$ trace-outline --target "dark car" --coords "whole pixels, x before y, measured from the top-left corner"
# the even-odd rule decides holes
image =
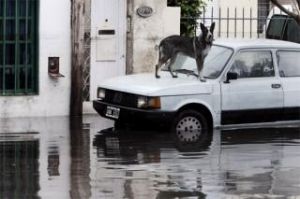
[[[267,28],[266,34],[266,38],[270,39],[274,39],[288,41],[299,43],[300,43],[300,27],[298,24],[294,19],[287,15],[281,14],[276,14],[272,16]]]

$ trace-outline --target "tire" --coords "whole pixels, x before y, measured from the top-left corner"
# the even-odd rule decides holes
[[[210,128],[209,130],[209,125],[206,118],[205,117],[201,112],[189,109],[182,111],[178,113],[173,122],[171,128],[171,132],[174,136],[175,140],[181,144],[188,144],[192,143],[197,145],[198,146],[205,146],[210,145],[212,138],[212,132]]]

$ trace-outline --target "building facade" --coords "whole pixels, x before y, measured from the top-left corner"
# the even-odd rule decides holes
[[[0,118],[25,117],[42,117],[68,115],[70,111],[71,65],[71,2],[67,0],[2,0],[0,4],[0,112]],[[86,60],[84,68],[85,96],[84,112],[92,112],[91,101],[96,98],[97,85],[105,79],[116,76],[140,72],[152,71],[157,60],[157,52],[155,48],[163,37],[172,34],[179,34],[180,8],[167,8],[167,0],[160,1],[154,0],[129,0],[125,1],[115,0],[87,0],[85,23],[89,24],[85,28],[86,49],[85,56]]]
[[[70,23],[70,19],[71,15],[70,10],[71,6],[69,0],[21,0],[13,1],[5,0],[0,2],[0,28],[1,26],[0,40],[0,118],[19,117],[29,117],[44,116],[65,115],[69,113],[70,83],[70,73],[71,45],[70,34],[71,30]],[[51,67],[53,64],[60,69],[52,74]]]
[[[49,116],[68,115],[70,111],[71,65],[71,2],[67,0],[1,0],[0,6],[0,118]],[[180,8],[174,7],[167,7],[167,0],[129,0],[125,1],[115,0],[86,0],[85,11],[85,39],[84,94],[84,113],[94,113],[91,103],[96,97],[97,86],[104,80],[111,77],[128,74],[153,71],[158,57],[157,47],[161,39],[169,35],[180,33]],[[199,22],[204,22],[208,27],[212,21],[216,22],[215,37],[230,37],[249,38],[264,37],[267,18],[274,9],[268,0],[247,0],[243,1],[235,0],[228,1],[224,0],[213,0],[208,2]],[[280,2],[286,5],[295,6],[295,2],[281,0]]]

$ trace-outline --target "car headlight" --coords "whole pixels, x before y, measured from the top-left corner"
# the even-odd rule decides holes
[[[137,102],[137,106],[138,108],[151,109],[159,109],[161,107],[160,98],[161,97],[153,97],[139,96]]]
[[[106,98],[105,97],[105,89],[101,88],[98,88],[97,93],[97,98],[102,99]]]

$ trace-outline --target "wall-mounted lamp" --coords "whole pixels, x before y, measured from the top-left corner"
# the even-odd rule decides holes
[[[48,57],[48,73],[51,78],[57,78],[64,77],[64,75],[60,74],[59,71],[59,57]]]

